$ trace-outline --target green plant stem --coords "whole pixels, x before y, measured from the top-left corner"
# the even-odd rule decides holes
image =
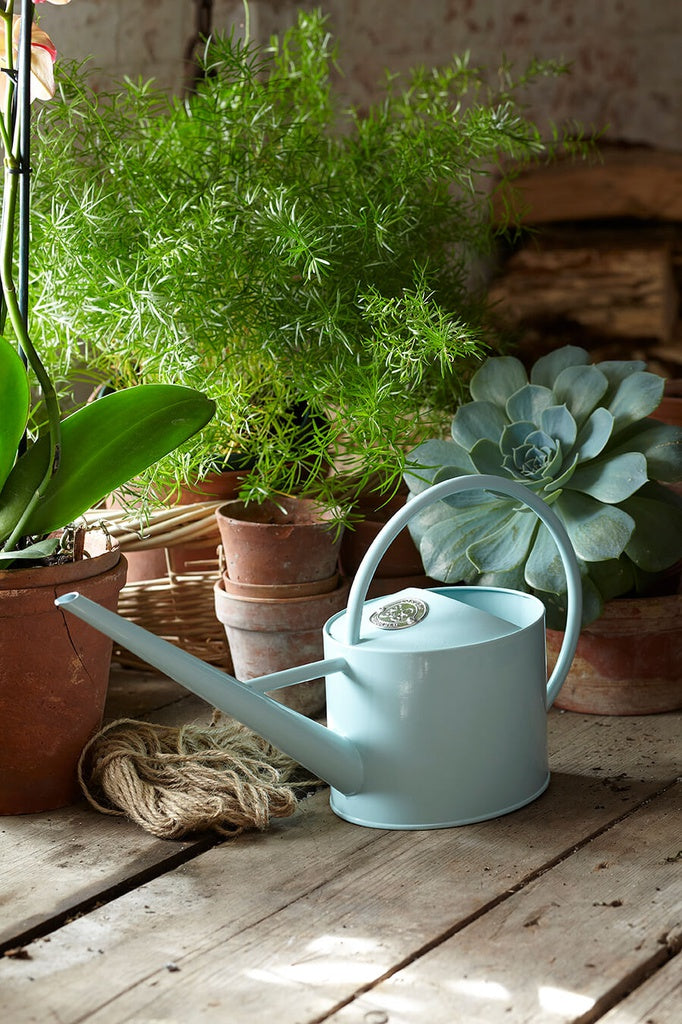
[[[7,89],[7,103],[2,119],[3,125],[2,138],[5,149],[2,218],[0,229],[0,278],[6,309],[18,343],[35,375],[42,393],[47,414],[49,442],[47,466],[43,478],[30,500],[5,545],[5,550],[11,550],[21,537],[24,524],[31,514],[51,478],[58,468],[61,438],[59,405],[54,387],[30,339],[25,318],[20,307],[14,282],[14,227],[20,174],[29,172],[27,168],[22,167],[19,157],[20,121],[24,113],[19,102],[13,133],[11,125],[12,89]],[[11,0],[3,16],[7,38],[7,54],[12,52],[12,24],[13,0]],[[31,32],[30,22],[22,30]],[[12,133],[14,139],[8,144]]]

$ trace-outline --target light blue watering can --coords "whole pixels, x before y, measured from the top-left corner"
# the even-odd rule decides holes
[[[95,627],[195,693],[264,736],[331,786],[331,807],[339,817],[364,826],[392,829],[424,829],[462,825],[502,815],[533,801],[549,784],[545,715],[566,677],[578,640],[581,618],[581,583],[576,559],[563,525],[547,505],[524,485],[491,475],[460,477],[437,484],[415,497],[386,524],[365,555],[350,592],[347,609],[330,618],[323,628],[324,660],[241,683],[78,594],[70,592],[55,603]],[[548,684],[546,680],[544,604],[532,595],[498,588],[456,586],[424,590],[410,589],[365,603],[367,590],[379,561],[394,538],[418,511],[454,493],[482,488],[516,498],[533,510],[549,529],[559,549],[567,580],[568,612],[564,643]],[[326,676],[327,728],[268,697],[264,692],[322,676]]]

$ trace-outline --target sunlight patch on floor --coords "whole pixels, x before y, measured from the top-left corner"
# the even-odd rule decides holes
[[[268,984],[295,984],[300,983],[316,985],[350,981],[355,984],[363,984],[384,973],[387,964],[372,961],[371,956],[379,947],[379,943],[365,938],[327,934],[317,937],[306,944],[301,955],[293,962],[279,964],[269,969],[255,968],[246,972],[247,977]]]
[[[569,1018],[585,1013],[594,1006],[595,1000],[590,997],[566,990],[549,986],[541,986],[538,991],[538,1001],[543,1010],[552,1013]]]
[[[447,987],[456,993],[477,998],[499,1001],[511,999],[510,993],[507,988],[499,983],[485,980],[462,979],[457,981],[447,983]]]

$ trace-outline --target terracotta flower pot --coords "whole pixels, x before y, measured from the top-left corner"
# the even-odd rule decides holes
[[[128,568],[127,583],[167,578],[169,564],[173,572],[180,575],[213,567],[217,560],[216,551],[220,536],[216,527],[214,540],[177,545],[167,548],[160,546],[126,553]],[[159,495],[162,499],[168,499],[172,507],[189,505],[207,501],[226,501],[235,499],[248,470],[229,470],[224,472],[209,474],[204,481],[198,482],[192,487],[183,487],[175,494]],[[107,498],[106,507],[116,509],[123,507],[115,494]]]
[[[361,496],[354,510],[362,517],[345,531],[342,540],[340,554],[340,565],[342,573],[349,578],[354,576],[370,546],[384,526],[400,508],[404,507],[408,494],[407,486],[402,484],[397,493],[382,507],[376,509],[376,496],[370,491]],[[403,529],[393,541],[380,561],[368,590],[368,598],[390,595],[408,587],[426,588],[442,585],[424,574],[422,559],[408,529]]]
[[[0,717],[2,740],[0,747],[0,814],[12,814],[44,811],[67,805],[78,799],[77,764],[82,749],[101,724],[108,682],[112,640],[71,616],[67,624],[63,613],[54,606],[54,597],[75,589],[113,611],[126,576],[126,561],[116,549],[107,552],[105,536],[90,533],[85,544],[92,557],[66,565],[0,572]]]
[[[286,497],[278,503],[267,501],[260,504],[231,501],[219,508],[216,514],[224,555],[226,573],[232,581],[261,585],[294,584],[326,579],[336,572],[342,532],[337,529],[330,512],[322,511],[313,501]]]
[[[323,657],[322,627],[329,617],[345,607],[349,588],[345,582],[326,594],[282,600],[255,599],[227,594],[222,580],[215,585],[215,604],[217,616],[225,628],[237,678],[245,680],[318,660]],[[318,679],[273,691],[272,696],[303,714],[315,715],[324,709],[324,680]]]
[[[555,707],[576,712],[609,715],[642,715],[682,709],[682,594],[633,598],[621,598],[608,602],[601,617],[582,631],[571,670],[555,702]],[[563,637],[562,632],[547,630],[548,669],[553,668]]]

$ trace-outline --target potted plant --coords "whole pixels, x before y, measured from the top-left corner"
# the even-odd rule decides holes
[[[679,563],[682,556],[682,501],[669,485],[682,479],[682,429],[651,419],[660,402],[665,382],[639,361],[606,361],[590,365],[588,352],[578,346],[564,346],[539,359],[528,374],[519,359],[507,356],[490,357],[471,378],[471,400],[459,408],[452,422],[451,439],[431,439],[410,452],[407,478],[412,494],[450,476],[483,471],[519,480],[546,500],[563,521],[574,546],[582,573],[584,606],[583,632],[574,666],[556,704],[578,710],[626,714],[682,707],[679,669],[682,640],[680,625]],[[534,592],[545,602],[549,627],[550,659],[565,608],[565,586],[557,553],[545,527],[511,501],[484,491],[439,503],[414,520],[410,527],[429,575],[448,582],[465,581]],[[607,642],[608,625],[619,637]],[[613,665],[609,664],[609,645],[615,648]]]
[[[417,71],[404,85],[388,77],[384,97],[366,112],[344,110],[331,81],[336,53],[322,14],[301,11],[295,27],[265,47],[233,36],[212,38],[207,45],[203,77],[194,94],[179,101],[156,90],[151,83],[125,83],[110,96],[99,96],[89,87],[87,71],[75,67],[39,120],[35,169],[50,185],[50,194],[35,206],[36,280],[43,278],[35,309],[42,349],[51,354],[55,377],[68,378],[83,358],[100,380],[131,384],[171,380],[209,388],[217,403],[216,416],[190,446],[154,465],[143,483],[160,492],[206,474],[237,454],[251,467],[239,490],[248,518],[259,519],[265,501],[290,508],[299,497],[346,523],[368,482],[380,480],[380,505],[400,483],[405,452],[454,409],[467,375],[482,350],[486,310],[484,263],[500,230],[490,215],[490,181],[503,162],[547,158],[562,140],[547,144],[523,110],[521,91],[559,68],[538,62],[515,77],[506,66],[494,84],[465,60],[455,59],[448,67]],[[236,596],[220,594],[221,603],[235,611]],[[80,267],[78,277],[63,272],[68,264]]]
[[[211,401],[190,388],[163,383],[124,389],[63,418],[55,388],[34,345],[28,326],[28,184],[30,100],[52,96],[54,47],[48,36],[33,24],[33,1],[21,0],[21,17],[16,16],[14,0],[0,4],[0,48],[6,73],[0,76],[0,137],[5,154],[0,233],[0,408],[3,412],[0,433],[0,715],[3,725],[0,753],[0,814],[50,809],[71,801],[77,795],[76,766],[81,749],[101,722],[111,647],[92,630],[75,629],[54,606],[54,596],[76,588],[113,608],[125,578],[125,561],[105,538],[87,533],[77,525],[80,516],[115,488],[188,439],[208,422],[215,408]],[[19,211],[18,250],[15,254],[15,219]],[[17,266],[20,287],[14,287]]]
[[[484,264],[501,229],[490,215],[490,184],[503,164],[547,158],[571,138],[546,143],[524,112],[522,92],[561,68],[537,61],[516,76],[505,66],[492,85],[483,71],[458,58],[447,67],[417,70],[405,84],[388,75],[384,96],[367,111],[345,110],[331,81],[336,55],[325,18],[317,11],[299,11],[297,26],[264,46],[232,36],[210,38],[196,93],[180,100],[159,92],[151,83],[127,82],[108,97],[93,92],[85,68],[72,68],[53,103],[41,111],[34,163],[50,189],[35,204],[36,331],[57,377],[66,379],[85,357],[89,373],[126,383],[174,381],[211,389],[218,413],[191,445],[156,464],[145,481],[159,488],[203,476],[237,451],[252,467],[239,493],[248,502],[301,493],[345,514],[368,482],[379,479],[386,498],[400,482],[405,450],[433,431],[461,397],[463,383],[483,348],[487,284]]]

